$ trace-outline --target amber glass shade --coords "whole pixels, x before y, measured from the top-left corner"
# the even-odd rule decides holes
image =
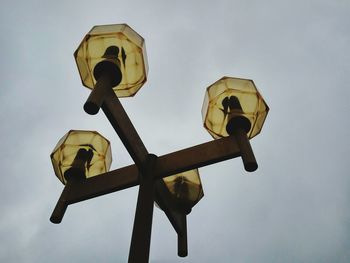
[[[269,109],[263,98],[260,94],[252,80],[229,77],[224,77],[214,83],[207,88],[202,109],[202,115],[204,126],[215,139],[229,136],[227,126],[229,121],[233,118],[242,116],[248,119],[250,123],[250,127],[247,133],[248,138],[252,138],[258,134],[261,130]]]
[[[50,156],[53,166],[56,175],[63,184],[66,184],[67,180],[65,176],[66,171],[74,166],[75,161],[81,152],[88,156],[83,164],[83,171],[86,178],[92,177],[100,174],[109,171],[112,160],[110,142],[95,131],[71,130],[60,139]]]
[[[177,206],[186,210],[189,210],[197,204],[204,195],[200,178],[198,171],[198,169],[191,170],[181,173],[163,178],[163,180],[168,190],[171,194],[173,199]]]
[[[76,51],[74,55],[78,68],[83,85],[93,90],[96,83],[94,75],[94,69],[97,64],[103,60],[108,59],[118,65],[122,74],[122,78],[120,83],[112,88],[118,97],[126,97],[133,96],[142,86],[146,81],[148,69],[145,42],[142,37],[126,24],[117,24],[111,25],[94,26],[84,38]]]

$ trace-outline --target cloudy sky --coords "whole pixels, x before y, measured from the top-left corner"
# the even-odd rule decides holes
[[[271,109],[261,134],[251,141],[260,168],[252,174],[245,172],[239,158],[200,169],[205,196],[193,210],[188,220],[189,256],[183,259],[177,257],[175,232],[160,209],[155,209],[150,262],[222,263],[239,262],[257,263],[304,262],[350,262],[350,176],[347,167],[350,160],[349,121],[350,4],[349,0],[296,0],[156,1],[84,1],[2,0],[0,12],[0,76],[1,80],[0,103],[1,172],[0,197],[0,261],[8,263],[103,262],[127,262],[137,195],[137,187],[69,206],[62,224],[56,226],[48,220],[63,187],[54,175],[49,156],[57,141],[70,129],[96,130],[112,141],[113,169],[131,164],[131,159],[103,114],[89,116],[81,109],[90,92],[81,83],[73,57],[73,53],[86,33],[95,25],[127,23],[146,39],[149,67],[148,81],[135,97],[123,99],[123,104],[149,151],[159,155],[211,140],[210,136],[202,126],[201,111],[205,88],[225,75],[253,79]]]

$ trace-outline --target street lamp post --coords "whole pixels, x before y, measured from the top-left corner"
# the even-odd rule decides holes
[[[178,254],[181,258],[188,255],[186,218],[195,204],[204,196],[197,168],[241,156],[246,170],[250,172],[257,170],[257,164],[249,140],[260,132],[269,109],[252,80],[224,77],[207,88],[202,113],[204,126],[215,140],[160,156],[149,153],[120,102],[119,97],[133,96],[146,81],[148,68],[144,39],[126,24],[113,25],[96,26],[87,34],[74,54],[83,85],[93,90],[84,105],[84,110],[89,114],[97,114],[101,108],[129,153],[135,164],[110,171],[111,153],[109,141],[96,132],[86,131],[70,131],[60,140],[51,155],[54,171],[65,187],[50,218],[52,223],[60,223],[68,205],[138,185],[139,190],[128,263],[148,263],[154,203],[158,205],[165,213],[178,235]]]

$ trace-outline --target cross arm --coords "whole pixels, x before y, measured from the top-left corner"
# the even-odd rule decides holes
[[[211,141],[178,151],[167,154],[159,157],[155,167],[155,178],[161,178],[186,171],[193,169],[198,168],[216,163],[240,156],[240,150],[237,143],[236,138],[233,136],[223,138]]]
[[[231,136],[198,145],[158,157],[154,169],[154,175],[155,179],[158,179],[178,173],[208,165],[226,160],[240,156],[240,150],[237,144],[235,137]],[[139,184],[139,175],[137,165],[131,165],[108,172],[85,180],[74,185],[74,190],[72,190],[67,198],[68,203],[70,204],[82,201],[99,196],[128,188]]]
[[[74,186],[74,190],[70,192],[69,199],[69,204],[75,203],[96,197],[106,194],[121,190],[138,185],[139,185],[139,174],[138,169],[136,165],[130,165],[125,167],[114,170],[88,179],[75,184]]]

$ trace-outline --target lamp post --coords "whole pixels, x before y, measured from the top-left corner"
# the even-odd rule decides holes
[[[65,186],[50,219],[52,223],[60,223],[68,205],[113,192],[139,185],[139,190],[128,263],[148,263],[150,244],[154,202],[163,210],[176,231],[178,238],[178,254],[181,258],[188,255],[186,218],[194,206],[203,196],[203,190],[197,168],[241,156],[246,170],[250,172],[257,170],[257,164],[249,140],[260,132],[269,109],[252,80],[224,77],[207,88],[202,113],[204,126],[215,140],[160,156],[149,153],[121,104],[118,98],[135,95],[146,81],[148,68],[144,39],[126,24],[95,26],[85,37],[74,54],[83,85],[93,90],[84,105],[84,110],[89,114],[97,114],[101,108],[129,153],[135,164],[109,171],[112,158],[109,141],[96,132],[86,131],[69,131],[58,143],[51,155],[55,174]]]

